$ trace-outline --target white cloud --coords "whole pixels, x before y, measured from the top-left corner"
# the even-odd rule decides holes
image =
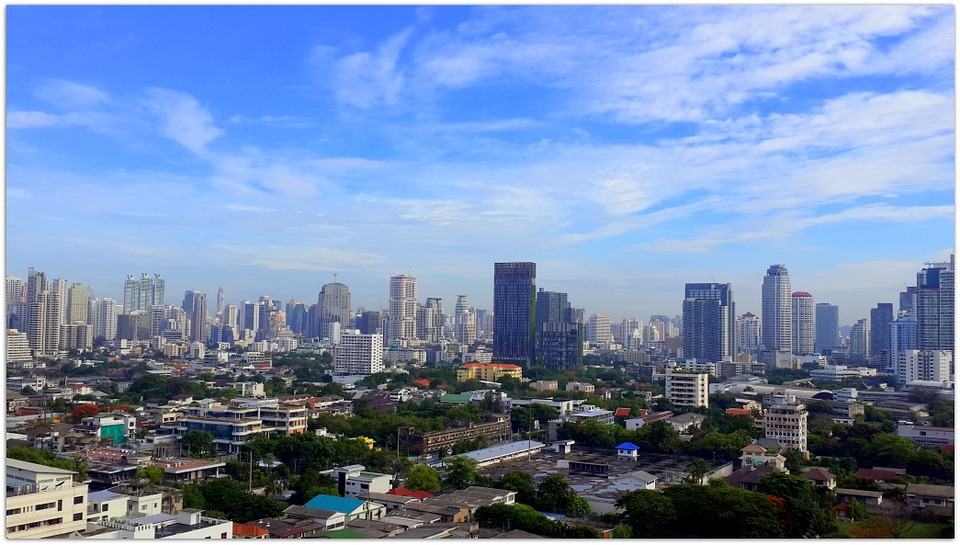
[[[321,79],[331,77],[336,98],[343,103],[359,108],[369,108],[376,105],[392,105],[396,103],[399,94],[404,87],[405,77],[399,62],[400,55],[413,33],[412,27],[392,36],[373,52],[364,51],[352,53],[336,58],[336,49],[328,46],[319,46],[314,48],[310,58]]]
[[[275,212],[275,209],[260,206],[235,203],[231,203],[223,206],[223,208],[227,210],[246,213],[263,214]]]
[[[159,130],[162,135],[176,142],[196,154],[203,154],[206,150],[207,145],[221,135],[223,131],[216,127],[212,115],[193,97],[185,93],[168,89],[152,88],[147,90],[146,106],[159,119],[160,125]]]
[[[37,97],[62,109],[84,109],[97,107],[110,102],[110,96],[100,89],[87,85],[65,80],[46,80],[36,87],[35,92]]]

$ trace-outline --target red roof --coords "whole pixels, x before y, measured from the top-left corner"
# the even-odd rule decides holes
[[[725,410],[725,414],[733,416],[739,416],[743,415],[750,416],[752,415],[752,411],[750,409],[736,408],[729,408]]]
[[[496,367],[504,369],[523,369],[519,366],[514,364],[500,363],[479,363],[473,362],[471,363],[467,363],[462,365],[462,367]]]
[[[417,498],[421,500],[431,498],[432,494],[428,492],[424,491],[415,491],[400,487],[401,488],[393,488],[386,493],[400,496],[404,496]]]
[[[616,408],[615,413],[614,413],[616,417],[625,417],[630,416],[631,410],[629,407],[620,407]]]
[[[808,298],[813,296],[809,293],[804,291],[797,291],[792,293],[792,297],[801,297]]]
[[[233,536],[239,536],[257,538],[269,535],[269,532],[265,529],[252,524],[233,522]]]
[[[856,476],[858,478],[876,481],[887,481],[897,479],[900,475],[896,472],[891,470],[862,468],[857,471]]]
[[[425,387],[429,387],[431,383],[429,379],[425,378],[421,378],[419,379],[414,379],[412,382],[413,384]]]

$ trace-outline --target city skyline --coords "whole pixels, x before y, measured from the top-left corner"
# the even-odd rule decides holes
[[[404,272],[418,278],[419,300],[440,296],[450,306],[461,293],[477,308],[493,309],[492,263],[519,260],[538,263],[537,287],[564,292],[581,307],[618,319],[680,313],[684,282],[729,282],[737,292],[738,309],[760,315],[760,278],[771,263],[787,264],[793,288],[840,307],[840,324],[854,324],[879,302],[894,302],[924,261],[945,260],[953,241],[953,12],[946,6],[699,7],[347,7],[13,7],[9,10],[8,165],[8,273],[22,278],[28,266],[92,287],[97,296],[122,300],[122,277],[142,271],[160,272],[170,298],[193,288],[212,298],[221,285],[230,304],[262,296],[311,302],[336,271],[359,305],[371,310],[388,303],[387,278]],[[212,39],[206,29],[213,19],[229,30]],[[83,222],[70,215],[84,209]]]

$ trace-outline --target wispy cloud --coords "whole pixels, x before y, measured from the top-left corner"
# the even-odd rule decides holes
[[[65,109],[84,109],[95,108],[110,102],[110,96],[105,92],[95,87],[71,81],[55,80],[45,80],[38,85],[35,90],[35,95],[39,98],[58,108]]]
[[[157,116],[160,122],[159,129],[162,135],[183,146],[194,153],[201,154],[205,152],[208,144],[220,136],[224,132],[216,126],[212,116],[194,97],[182,92],[159,88],[152,88],[147,90],[147,97],[145,101],[147,108]]]

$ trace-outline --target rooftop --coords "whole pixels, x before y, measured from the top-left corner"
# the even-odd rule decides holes
[[[490,447],[463,453],[463,455],[473,459],[479,463],[483,463],[492,460],[506,456],[523,453],[529,450],[541,449],[546,446],[542,442],[525,440],[503,443]]]
[[[349,514],[363,506],[366,502],[364,500],[335,496],[324,494],[318,494],[304,505],[309,508],[325,510]]]

